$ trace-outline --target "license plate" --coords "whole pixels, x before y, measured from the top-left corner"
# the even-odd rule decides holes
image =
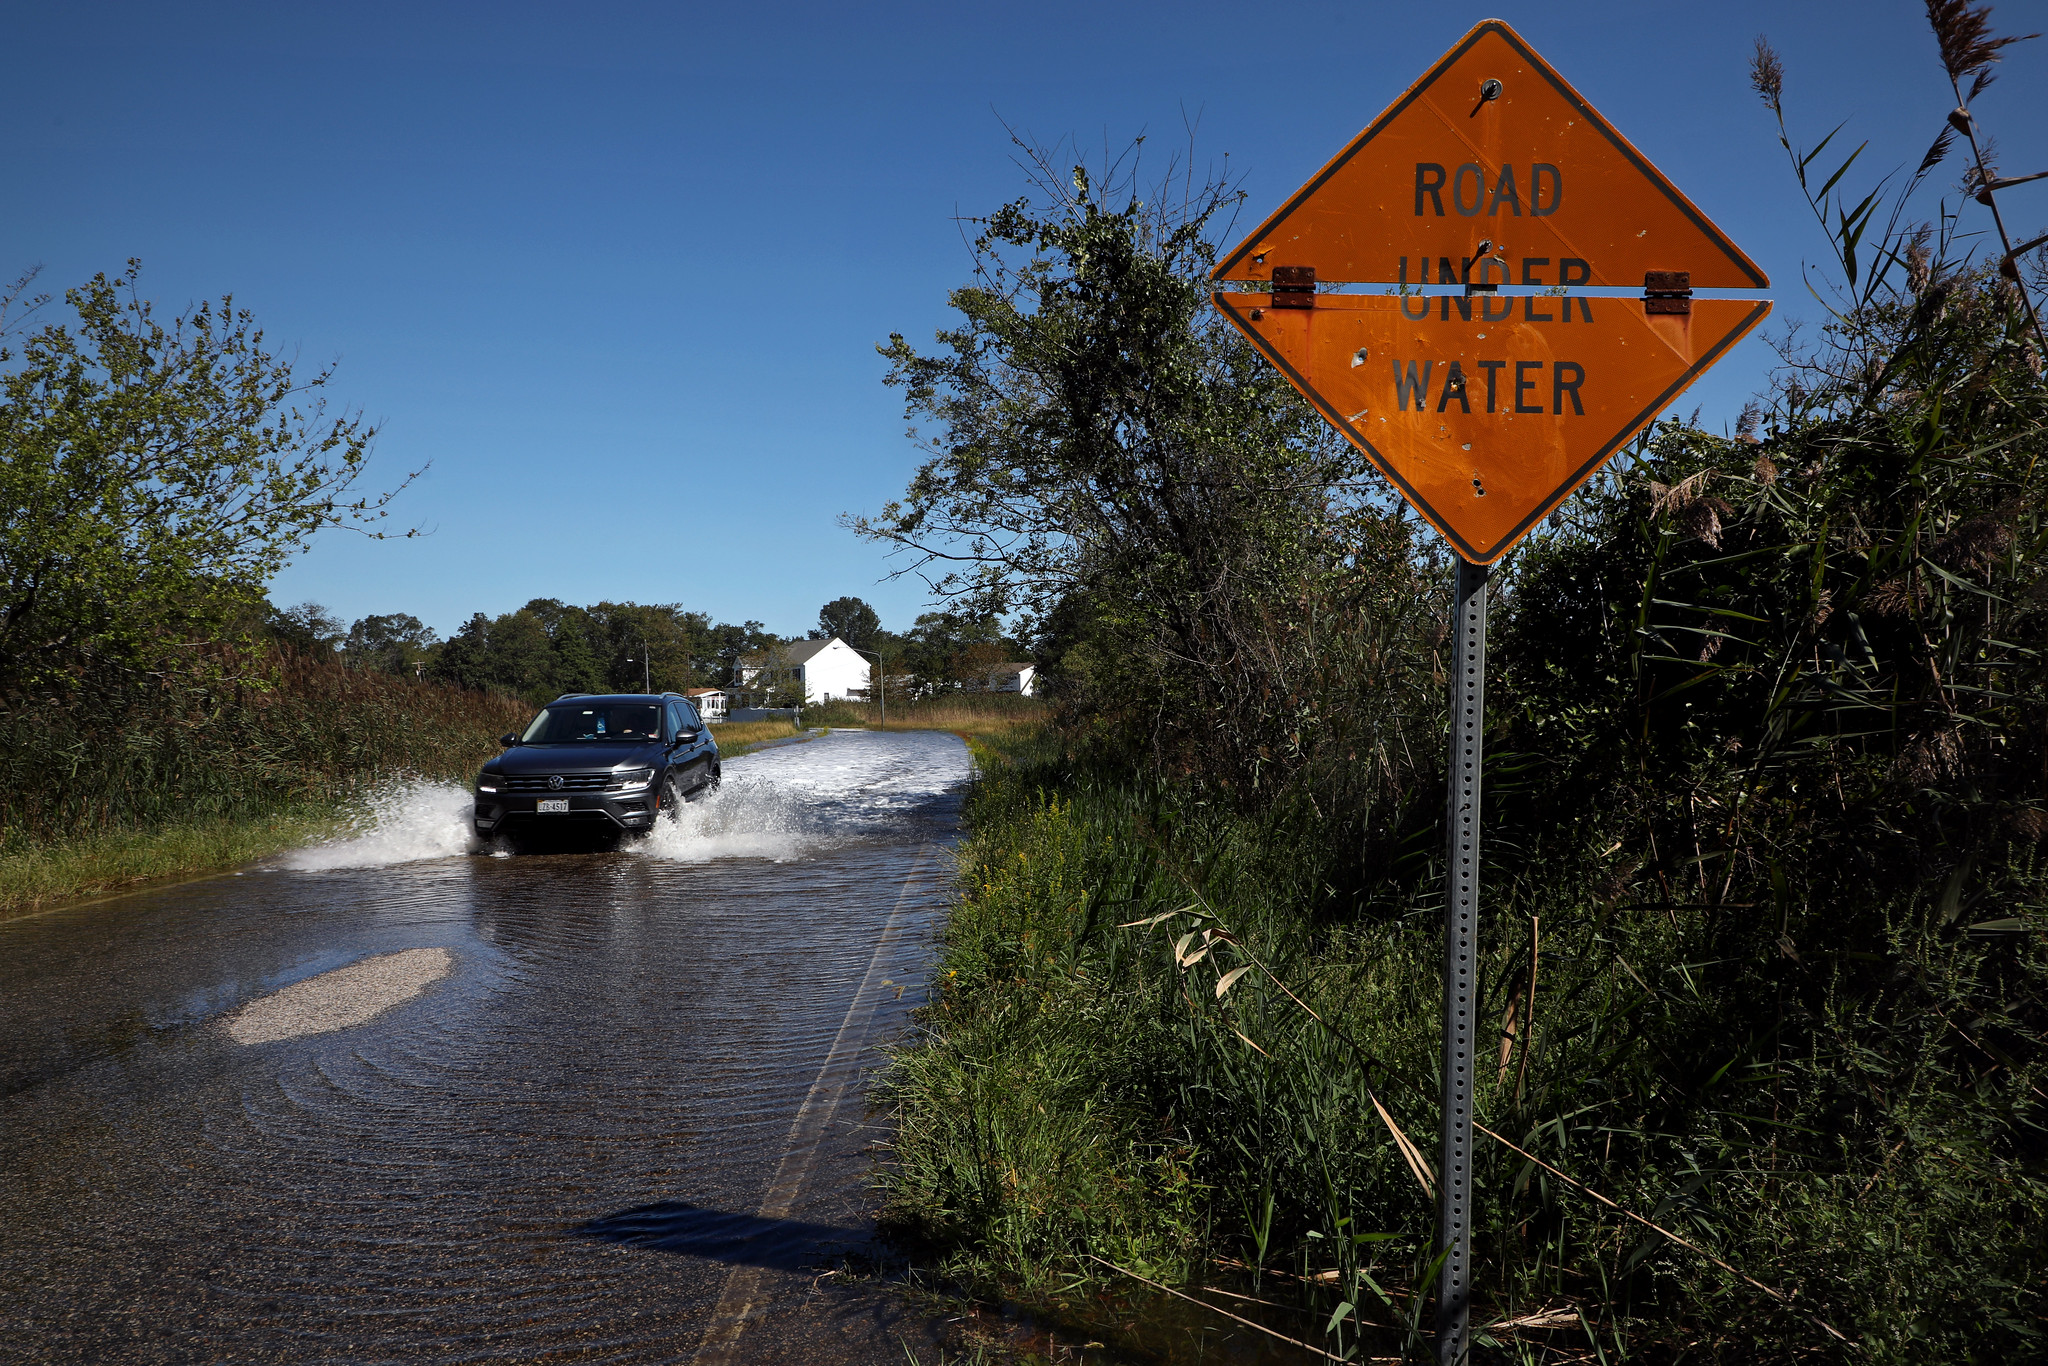
[[[569,798],[539,798],[537,802],[537,813],[567,813],[570,808]]]

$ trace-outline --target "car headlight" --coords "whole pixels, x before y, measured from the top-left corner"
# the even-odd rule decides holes
[[[654,775],[653,768],[640,768],[615,772],[610,785],[613,790],[629,790],[646,787],[652,782]]]
[[[503,776],[499,774],[486,771],[480,774],[476,787],[479,792],[495,793],[499,791],[504,781]]]

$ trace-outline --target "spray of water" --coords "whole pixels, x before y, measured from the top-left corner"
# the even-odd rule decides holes
[[[970,761],[958,738],[942,733],[875,733],[845,730],[808,743],[754,754],[728,764],[723,788],[701,801],[685,804],[673,822],[664,822],[632,851],[645,856],[692,862],[732,857],[755,857],[784,861],[879,832],[970,775]]]
[[[281,860],[281,867],[298,870],[376,867],[478,852],[483,848],[472,832],[472,795],[467,789],[451,783],[410,778],[387,781],[370,791],[350,818],[350,834],[295,851]]]
[[[684,863],[736,857],[787,861],[846,837],[850,832],[836,828],[797,793],[763,776],[741,774],[728,777],[718,791],[681,807],[671,820],[660,820],[646,837],[630,846],[632,853]]]
[[[722,788],[656,823],[652,832],[623,846],[630,854],[683,862],[752,857],[783,862],[878,832],[969,776],[966,748],[953,736],[936,733],[835,732],[820,740],[730,760]],[[390,781],[374,789],[359,806],[347,835],[295,851],[281,860],[281,867],[299,870],[377,867],[470,854],[507,855],[507,849],[479,841],[472,833],[472,793],[454,784],[413,778]]]

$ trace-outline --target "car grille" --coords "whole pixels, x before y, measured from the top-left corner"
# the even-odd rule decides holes
[[[612,775],[607,773],[559,775],[560,787],[551,786],[553,779],[548,775],[525,775],[511,776],[506,780],[505,789],[512,792],[587,791],[604,790],[612,781]]]

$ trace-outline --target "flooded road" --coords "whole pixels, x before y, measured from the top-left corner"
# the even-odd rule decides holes
[[[470,849],[457,788],[393,789],[362,838],[302,851],[273,866],[0,925],[0,1360],[48,1361],[890,1361],[924,1338],[888,1301],[823,1274],[869,1239],[868,1147],[878,1139],[861,1102],[862,1072],[916,1004],[947,887],[967,751],[951,734],[840,732],[728,762],[725,789],[643,843],[613,852],[502,857]]]

